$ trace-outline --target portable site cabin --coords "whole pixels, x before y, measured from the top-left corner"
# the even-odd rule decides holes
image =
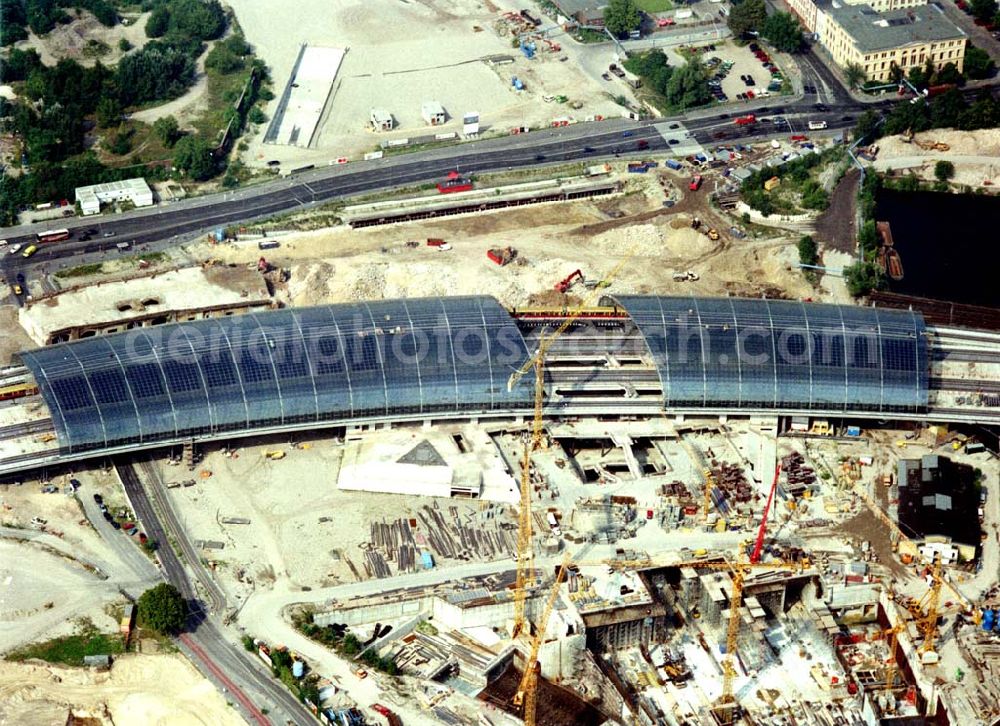
[[[380,108],[373,108],[370,112],[370,124],[373,130],[377,132],[384,131],[391,131],[394,126],[394,121],[390,112]]]
[[[434,126],[443,125],[446,121],[447,117],[445,111],[440,103],[436,101],[427,101],[422,104],[421,114],[424,120],[428,125]]]

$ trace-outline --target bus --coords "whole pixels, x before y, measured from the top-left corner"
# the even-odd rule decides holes
[[[67,229],[58,229],[37,233],[37,239],[39,243],[48,243],[61,241],[69,239],[71,235],[70,231]]]

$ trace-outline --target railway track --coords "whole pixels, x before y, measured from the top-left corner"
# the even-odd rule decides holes
[[[4,426],[0,426],[0,439],[16,438],[25,435],[40,433],[54,432],[54,425],[51,419],[40,420]]]

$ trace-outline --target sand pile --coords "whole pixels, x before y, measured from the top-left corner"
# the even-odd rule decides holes
[[[109,673],[39,664],[0,663],[0,719],[13,724],[65,723],[71,710],[77,717],[90,717],[92,724],[134,723],[153,726],[206,725],[236,726],[245,723],[235,710],[227,705],[221,694],[180,655],[130,655],[119,657]]]

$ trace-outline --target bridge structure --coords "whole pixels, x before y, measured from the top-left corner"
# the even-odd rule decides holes
[[[563,323],[570,310],[507,310],[490,296],[406,299],[285,309],[140,328],[20,352],[17,364],[0,372],[0,389],[16,393],[0,404],[0,476],[12,478],[28,471],[114,455],[189,444],[304,431],[466,420],[523,422],[532,410],[532,381],[524,380],[508,392],[509,374],[525,363],[545,330]],[[545,415],[552,418],[599,417],[823,417],[855,422],[909,421],[1000,424],[1000,334],[976,329],[927,325],[918,311],[759,299],[614,295],[582,313],[549,350],[545,372]]]

